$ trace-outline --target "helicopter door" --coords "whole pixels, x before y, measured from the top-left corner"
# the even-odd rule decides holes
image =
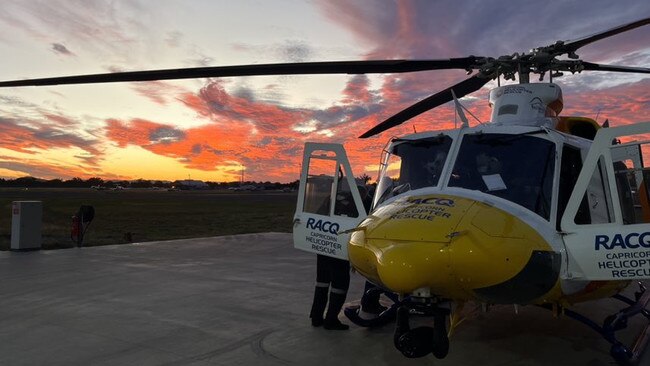
[[[650,135],[642,135],[650,133],[650,123],[640,123],[614,128],[605,128],[599,130],[590,149],[561,220],[562,233],[568,256],[567,270],[562,277],[590,280],[629,280],[650,278],[650,198],[648,194],[650,185],[650,168],[644,166],[644,161],[650,161]]]
[[[304,152],[293,231],[294,247],[298,249],[342,259],[348,260],[347,245],[350,233],[341,234],[342,232],[355,227],[367,216],[362,199],[342,144],[306,143]]]

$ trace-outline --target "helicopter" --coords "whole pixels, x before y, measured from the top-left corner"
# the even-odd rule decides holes
[[[650,335],[650,295],[641,282],[633,300],[619,294],[633,280],[650,279],[650,205],[646,183],[649,122],[613,128],[603,128],[594,119],[559,115],[563,108],[562,89],[551,80],[563,72],[606,71],[650,73],[650,69],[591,64],[579,60],[575,51],[588,43],[650,23],[649,18],[572,42],[559,42],[524,53],[494,58],[476,58],[468,68],[480,70],[474,76],[421,101],[382,122],[359,137],[370,137],[443,103],[453,101],[462,124],[459,129],[421,132],[392,138],[382,154],[376,190],[367,216],[342,146],[334,144],[307,144],[304,153],[294,232],[295,247],[321,254],[347,258],[358,273],[391,294],[395,304],[375,318],[361,317],[362,307],[348,307],[344,314],[357,325],[371,327],[396,319],[394,346],[408,358],[430,355],[444,359],[449,349],[448,326],[452,329],[460,322],[459,314],[469,301],[486,307],[494,304],[537,305],[587,323],[613,345],[609,353],[621,364],[637,361]],[[486,81],[503,76],[507,80],[519,79],[519,84],[499,86],[489,92],[489,103],[492,109],[491,122],[470,127],[458,98],[482,87]],[[599,325],[570,310],[574,303],[614,296],[628,306]],[[626,326],[629,318],[640,313],[649,322],[630,350],[615,337],[615,333]],[[410,327],[410,316],[432,316],[434,326]],[[549,83],[529,83],[529,74],[550,75]],[[343,210],[345,201],[354,201],[354,210]],[[342,240],[336,232],[351,235]],[[555,59],[568,54],[569,60]]]
[[[464,305],[475,302],[486,308],[495,304],[536,305],[587,324],[611,344],[610,354],[620,365],[637,362],[650,336],[650,294],[640,281],[633,299],[621,294],[632,282],[650,279],[650,198],[647,185],[650,121],[617,127],[601,126],[592,118],[561,115],[563,107],[562,89],[552,78],[585,71],[650,73],[650,68],[598,64],[580,60],[576,52],[585,45],[650,24],[650,17],[572,41],[561,41],[521,53],[497,57],[474,56],[432,60],[379,60],[261,64],[121,72],[0,82],[0,87],[13,87],[265,75],[403,73],[434,70],[461,70],[474,75],[410,106],[362,134],[360,138],[370,138],[450,101],[462,122],[460,128],[416,133],[390,139],[383,151],[374,195],[358,187],[343,145],[311,142],[305,144],[293,234],[296,249],[349,260],[354,270],[377,286],[370,291],[384,291],[395,303],[371,321],[360,317],[357,309],[345,309],[349,318],[363,326],[378,326],[395,318],[394,346],[405,356],[412,358],[430,355],[443,359],[449,352],[449,332],[460,323]],[[490,122],[470,127],[460,100],[494,80],[499,84],[489,92]],[[626,306],[605,319],[602,326],[571,310],[574,303],[613,297]],[[635,316],[645,317],[648,323],[632,347],[625,346],[615,335]],[[411,327],[410,318],[414,316],[433,317],[433,326]],[[530,74],[539,75],[539,83],[530,83]],[[500,85],[502,78],[519,84]]]

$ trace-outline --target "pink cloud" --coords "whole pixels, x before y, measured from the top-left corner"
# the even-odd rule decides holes
[[[599,122],[609,119],[612,126],[637,122],[647,121],[648,109],[650,105],[650,79],[645,79],[637,82],[620,85],[605,89],[588,92],[565,95],[564,100],[565,108],[562,114],[569,115],[582,115],[594,118],[599,114]]]

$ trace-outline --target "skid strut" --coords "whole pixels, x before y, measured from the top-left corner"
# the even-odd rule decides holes
[[[610,351],[611,356],[621,365],[633,365],[637,363],[650,339],[650,310],[646,309],[650,301],[650,291],[647,291],[643,284],[639,283],[639,291],[635,292],[635,300],[619,294],[612,297],[628,305],[629,306],[605,318],[602,326],[590,319],[574,311],[564,308],[563,313],[569,317],[578,321],[588,326],[598,333],[612,345]],[[626,346],[616,338],[616,332],[628,327],[628,319],[639,314],[645,317],[648,322],[630,348]],[[551,304],[540,306],[549,310],[554,310]]]

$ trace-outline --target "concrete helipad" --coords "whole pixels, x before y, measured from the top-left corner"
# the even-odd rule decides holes
[[[458,328],[452,338],[449,357],[441,361],[434,358],[406,359],[392,347],[392,325],[380,329],[370,330],[353,326],[347,333],[311,328],[308,317],[315,274],[315,256],[292,249],[291,234],[270,233],[50,251],[0,253],[0,365],[372,365],[610,365],[609,344],[585,326],[567,318],[554,319],[546,310],[523,306],[516,315],[513,307],[496,307],[488,313],[472,316]],[[605,300],[582,305],[579,309],[599,319],[619,308],[619,302]],[[360,276],[353,275],[349,301],[359,297],[364,282]],[[623,333],[628,340],[636,335],[640,325],[636,324]],[[650,357],[647,352],[640,365],[650,365]]]

